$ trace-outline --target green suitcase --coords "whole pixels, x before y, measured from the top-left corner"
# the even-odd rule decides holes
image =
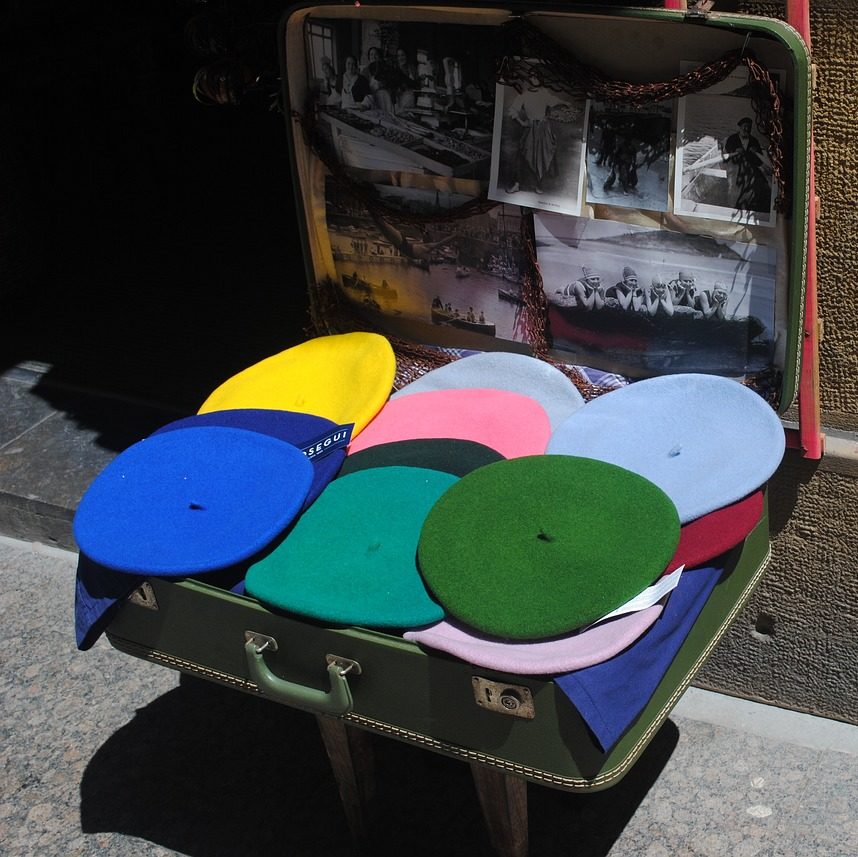
[[[284,110],[290,134],[290,157],[305,252],[303,262],[315,332],[322,334],[358,329],[379,331],[389,336],[397,356],[397,386],[448,359],[449,349],[512,350],[570,364],[577,353],[557,348],[549,333],[558,324],[556,316],[540,329],[527,289],[504,296],[503,259],[493,261],[500,303],[528,303],[530,336],[521,339],[499,329],[488,335],[479,322],[443,323],[425,313],[384,312],[387,298],[367,276],[362,286],[348,274],[362,250],[332,252],[330,175],[343,172],[329,153],[351,158],[376,181],[436,187],[439,176],[461,188],[487,180],[497,199],[503,195],[503,165],[491,164],[485,137],[467,125],[458,136],[446,132],[443,117],[420,144],[416,116],[433,120],[437,106],[424,78],[411,97],[409,123],[383,117],[372,127],[362,123],[339,102],[321,105],[326,73],[321,57],[346,51],[336,40],[346,40],[356,53],[373,26],[389,40],[396,32],[449,34],[451,40],[507,45],[501,75],[528,74],[517,61],[538,48],[540,62],[594,86],[620,80],[627,87],[658,83],[666,99],[688,91],[694,68],[675,86],[683,62],[707,66],[709,79],[724,81],[751,56],[774,77],[785,102],[773,132],[778,134],[783,200],[759,217],[750,233],[771,235],[776,268],[773,316],[778,331],[765,368],[747,377],[787,420],[799,394],[808,266],[810,151],[810,65],[805,43],[782,21],[740,15],[558,4],[396,6],[359,3],[297,6],[284,14],[280,29]],[[316,714],[328,744],[346,747],[356,736],[374,732],[469,762],[491,818],[488,781],[499,777],[507,789],[505,824],[521,828],[523,821],[510,807],[528,781],[572,792],[601,790],[619,781],[639,757],[750,596],[769,560],[768,518],[766,514],[747,539],[725,558],[725,572],[644,710],[608,752],[602,750],[580,715],[551,678],[497,673],[421,647],[398,636],[364,628],[336,628],[270,610],[256,600],[192,580],[149,579],[125,601],[105,631],[111,644],[122,652]],[[635,222],[628,206],[598,197],[596,187],[578,192],[577,203],[591,220]],[[627,354],[611,355],[608,338],[585,354],[607,371],[653,374],[652,367]],[[694,218],[685,185],[676,184],[672,209],[659,212],[659,222],[673,228]],[[454,63],[447,63],[448,117],[462,88]],[[703,200],[729,178],[704,166]],[[735,226],[723,201],[705,228]],[[466,265],[452,257],[445,262],[460,275],[457,286],[466,295]],[[396,284],[400,270],[387,260],[388,282]],[[423,67],[442,73],[423,53]],[[376,169],[387,156],[395,168]],[[495,703],[486,706],[486,687]]]
[[[106,630],[111,644],[123,652],[311,712],[342,718],[343,722],[568,791],[596,791],[617,782],[637,759],[748,598],[769,561],[767,516],[728,560],[724,576],[646,708],[610,753],[604,753],[575,709],[553,682],[539,677],[509,675],[475,667],[450,656],[431,654],[409,641],[373,630],[331,628],[269,611],[252,598],[236,595],[191,579],[175,582],[153,577],[136,592]],[[487,709],[482,703],[474,682],[491,683],[516,704]]]

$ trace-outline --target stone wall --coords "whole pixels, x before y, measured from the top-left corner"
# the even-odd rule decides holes
[[[858,148],[855,144],[855,118],[858,114],[858,20],[851,0],[811,0],[810,13],[812,58],[817,68],[817,85],[813,103],[817,193],[822,201],[817,227],[819,313],[825,329],[820,346],[820,380],[822,419],[829,440],[823,462],[811,462],[790,451],[770,486],[773,550],[771,565],[752,600],[698,677],[698,685],[858,724],[858,416],[858,304],[855,283],[858,273]],[[784,4],[744,1],[740,11],[784,18]]]

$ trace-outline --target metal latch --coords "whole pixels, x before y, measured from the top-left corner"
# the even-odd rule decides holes
[[[697,0],[693,4],[689,3],[685,13],[686,18],[706,18],[712,10],[715,4],[715,0]]]
[[[325,658],[327,665],[336,664],[340,669],[340,674],[343,675],[350,673],[354,675],[361,675],[361,669],[360,664],[354,660],[332,654],[327,654]]]
[[[253,642],[258,652],[265,651],[269,651],[274,652],[278,650],[278,645],[276,639],[270,636],[258,632],[247,630],[244,635],[245,639],[245,643]]]
[[[129,602],[153,611],[158,611],[159,607],[157,601],[153,588],[149,582],[145,581],[130,594],[127,598]]]
[[[535,719],[535,711],[532,695],[528,687],[493,681],[477,676],[472,676],[472,684],[476,703],[483,708],[500,713],[525,719]]]

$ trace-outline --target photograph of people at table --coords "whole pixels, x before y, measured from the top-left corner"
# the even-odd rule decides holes
[[[371,20],[320,19],[310,17],[305,27],[308,87],[318,111],[318,124],[341,163],[358,169],[397,171],[488,180],[492,141],[494,101],[494,60],[489,27]]]

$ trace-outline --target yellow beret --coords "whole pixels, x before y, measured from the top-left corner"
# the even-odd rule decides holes
[[[379,334],[359,332],[314,338],[260,361],[228,379],[213,391],[199,409],[199,414],[226,409],[251,408],[293,411],[314,414],[341,424],[354,423],[353,438],[365,427],[386,402],[391,392],[395,373],[395,357],[389,341]]]

